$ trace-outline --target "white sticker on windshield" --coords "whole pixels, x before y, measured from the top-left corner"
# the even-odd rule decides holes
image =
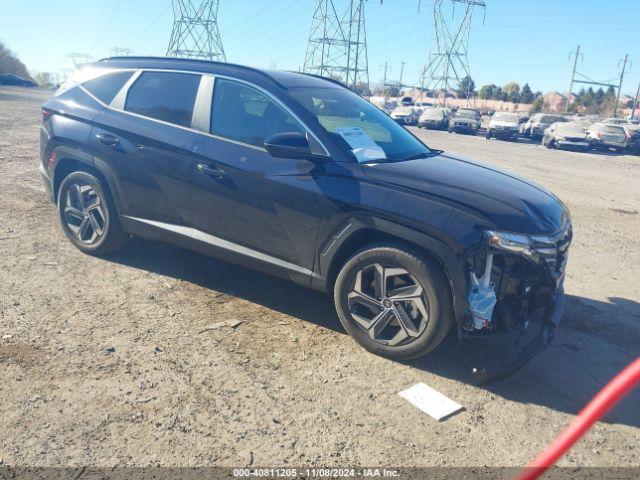
[[[383,149],[379,146],[368,136],[366,132],[359,127],[343,127],[336,129],[336,132],[348,143],[357,159],[360,162],[376,160],[384,160],[387,158]]]

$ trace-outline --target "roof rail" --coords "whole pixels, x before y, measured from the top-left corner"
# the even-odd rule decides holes
[[[340,81],[333,78],[321,76],[321,75],[304,72],[289,71],[289,72],[312,77],[324,80],[330,82],[348,89],[351,90],[347,85]]]
[[[169,62],[174,63],[198,63],[204,65],[208,65],[225,66],[243,69],[249,71],[259,74],[274,82],[281,87],[284,88],[286,87],[278,81],[266,71],[256,68],[244,65],[225,62],[220,62],[209,60],[191,59],[187,58],[165,57],[141,56],[113,56],[102,58],[97,62],[101,62],[114,60],[119,61],[139,61],[144,60]]]

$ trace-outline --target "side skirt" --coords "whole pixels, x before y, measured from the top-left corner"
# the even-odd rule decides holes
[[[295,264],[206,233],[194,228],[130,216],[121,216],[121,223],[126,232],[131,234],[152,240],[177,245],[210,256],[269,274],[289,279],[296,283],[306,287],[311,287],[311,278],[319,278],[319,275],[310,270]]]

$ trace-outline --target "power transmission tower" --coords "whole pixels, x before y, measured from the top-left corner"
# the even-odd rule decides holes
[[[583,58],[580,53],[580,45],[578,45],[576,51],[569,54],[569,58],[574,55],[574,60],[572,74],[569,88],[567,96],[566,107],[565,112],[569,112],[571,101],[572,92],[576,74],[577,63],[579,58]]]
[[[352,89],[363,86],[369,87],[368,60],[367,56],[364,0],[347,0],[346,9],[340,10],[335,7],[339,0],[316,0],[303,70],[304,72],[332,78],[340,81]]]
[[[126,56],[130,56],[134,53],[133,52],[132,50],[128,48],[118,47],[113,47],[110,51],[110,56],[117,57]]]
[[[93,58],[90,54],[83,53],[73,52],[69,54],[68,53],[67,58],[71,59],[72,62],[76,68],[86,63],[92,62]]]
[[[226,57],[219,32],[217,20],[219,0],[206,0],[198,2],[194,0],[173,0],[174,24],[166,56],[168,57],[187,58],[226,62]]]
[[[627,70],[627,65],[629,64],[628,59],[628,54],[626,54],[624,60],[622,60],[618,63],[622,63],[622,67],[621,71],[615,105],[613,113],[614,119],[617,115],[617,111],[621,94],[624,76]]]
[[[400,70],[398,85],[398,88],[401,89],[403,85],[402,83],[403,81],[404,68],[406,64],[406,62],[405,61],[401,61],[400,64],[401,65]]]
[[[433,14],[433,34],[432,47],[428,62],[423,71],[421,82],[422,89],[435,90],[441,90],[447,92],[455,90],[462,78],[470,75],[467,52],[468,48],[469,36],[474,8],[479,7],[486,9],[485,0],[450,0],[453,10],[458,4],[463,8],[464,14],[461,19],[456,19],[452,14],[452,20],[448,21],[443,10],[443,3],[447,0],[435,0]]]

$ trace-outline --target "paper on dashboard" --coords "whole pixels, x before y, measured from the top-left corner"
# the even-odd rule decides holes
[[[348,144],[351,148],[358,162],[363,162],[377,160],[384,160],[387,158],[383,149],[373,141],[365,131],[359,127],[342,127],[335,130]]]

